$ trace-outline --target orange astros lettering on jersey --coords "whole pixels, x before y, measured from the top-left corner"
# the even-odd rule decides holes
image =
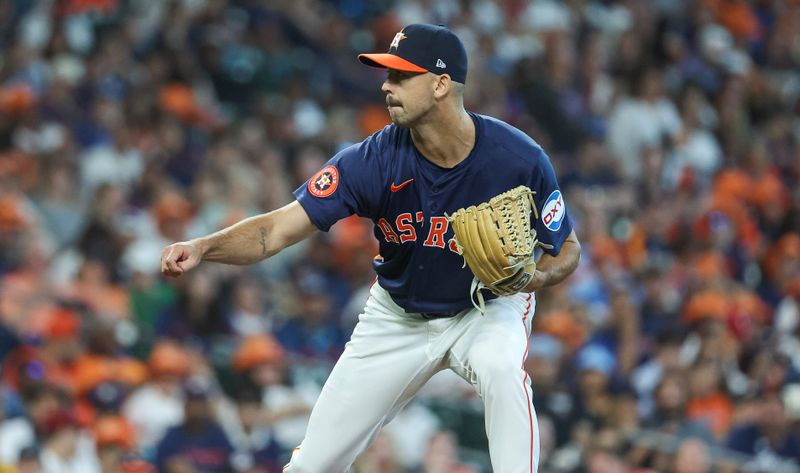
[[[339,181],[339,174],[337,168],[331,164],[323,168],[308,181],[308,191],[313,195],[320,198],[328,197],[336,191]]]

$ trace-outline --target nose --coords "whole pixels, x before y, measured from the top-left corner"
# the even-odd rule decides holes
[[[381,87],[381,91],[385,94],[387,94],[391,93],[391,86],[388,78],[386,79],[385,79]]]

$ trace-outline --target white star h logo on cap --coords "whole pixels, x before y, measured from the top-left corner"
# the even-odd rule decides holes
[[[436,67],[439,68],[446,68],[446,65],[442,59],[437,59]]]
[[[399,42],[404,39],[406,39],[406,37],[403,33],[402,31],[396,34],[393,39],[390,45],[390,49],[395,48],[395,49],[399,47]]]

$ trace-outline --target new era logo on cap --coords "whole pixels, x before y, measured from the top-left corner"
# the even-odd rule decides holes
[[[447,28],[442,25],[418,24],[411,24],[396,34],[391,42],[387,53],[361,54],[357,58],[367,66],[388,68],[408,72],[432,72],[436,74],[448,73],[452,80],[464,84],[467,71],[467,56],[463,45],[458,37]]]

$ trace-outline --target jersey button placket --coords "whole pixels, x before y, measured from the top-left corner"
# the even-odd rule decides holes
[[[436,198],[437,192],[439,188],[435,185],[432,189],[432,192],[428,195],[429,203],[429,207],[434,214],[439,211],[439,206],[436,200]]]

